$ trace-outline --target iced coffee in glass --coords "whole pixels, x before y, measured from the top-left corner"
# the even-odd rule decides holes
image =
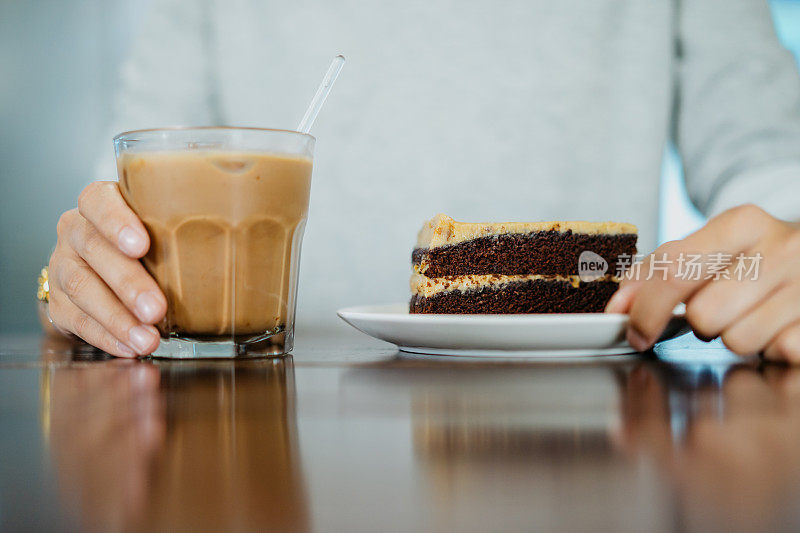
[[[241,128],[180,128],[136,131],[119,135],[114,138],[121,194],[146,227],[152,243],[143,263],[167,297],[168,310],[165,318],[158,326],[163,338],[154,356],[184,358],[278,356],[292,350],[300,248],[307,216],[312,168],[314,137],[294,131]]]

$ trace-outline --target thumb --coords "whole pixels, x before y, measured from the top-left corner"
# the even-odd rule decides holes
[[[605,308],[605,313],[627,313],[629,310],[641,285],[634,280],[626,279],[621,283],[619,288],[612,296]]]

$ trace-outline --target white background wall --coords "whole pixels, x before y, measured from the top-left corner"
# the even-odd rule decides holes
[[[146,1],[96,0],[0,0],[0,332],[36,328],[34,295],[38,271],[46,262],[55,240],[55,225],[59,214],[75,205],[78,192],[89,179],[99,148],[105,144],[112,150],[111,139],[102,139],[117,78],[116,67],[147,5]]]
[[[75,205],[77,194],[92,176],[92,169],[99,150],[106,145],[111,150],[111,140],[105,138],[111,99],[117,83],[117,66],[147,8],[148,1],[94,0],[0,0],[0,331],[17,332],[36,328],[34,293],[37,273],[46,262],[55,240],[55,226],[59,214]],[[665,159],[661,214],[661,241],[680,238],[702,223],[702,219],[688,202],[682,186],[679,162],[671,155]],[[800,0],[773,0],[772,4],[784,42],[796,51],[800,50]]]

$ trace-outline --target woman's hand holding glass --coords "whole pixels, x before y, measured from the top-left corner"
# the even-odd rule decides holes
[[[146,254],[150,245],[149,236],[142,223],[125,202],[115,181],[93,182],[84,189],[79,198],[78,208],[65,212],[59,220],[57,228],[58,241],[49,263],[49,315],[55,326],[64,333],[74,334],[91,344],[111,354],[126,357],[149,354],[158,347],[159,334],[154,325],[164,317],[167,305],[165,296],[138,260]]]

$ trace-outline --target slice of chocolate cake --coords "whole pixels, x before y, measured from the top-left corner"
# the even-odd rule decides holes
[[[619,276],[636,253],[637,228],[630,224],[610,222],[596,223],[577,221],[518,223],[460,223],[441,213],[424,224],[412,254],[413,273],[410,282],[412,295],[410,313],[457,313],[476,314],[601,312],[619,284]]]

